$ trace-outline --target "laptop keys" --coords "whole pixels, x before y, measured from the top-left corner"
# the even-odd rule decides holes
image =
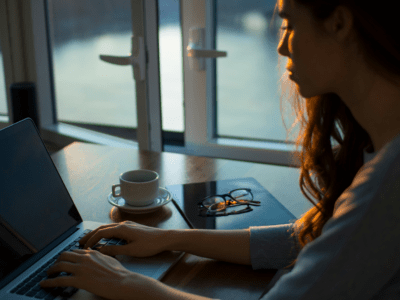
[[[54,256],[51,260],[46,263],[13,289],[10,292],[38,299],[51,300],[55,299],[59,296],[67,298],[72,296],[78,289],[71,287],[61,287],[50,289],[44,289],[40,287],[39,282],[47,277],[47,269],[51,267],[63,251],[72,251],[76,249],[81,249],[83,248],[78,241],[89,232],[92,230],[86,230],[84,233],[67,246],[59,253]],[[98,242],[92,249],[97,250],[106,245],[125,245],[128,243],[124,240],[118,239],[113,238],[111,239],[103,239]],[[52,278],[62,276],[69,276],[70,274],[63,272],[48,278]]]
[[[116,238],[108,239],[102,238],[97,244],[92,247],[93,250],[98,250],[102,247],[106,245],[125,245],[128,243],[124,240],[123,240]]]
[[[62,252],[82,248],[79,244],[78,241],[89,232],[92,231],[88,229],[83,232],[75,241],[71,243],[61,251],[57,254],[49,261],[39,268],[22,282],[9,292],[38,299],[53,300],[59,296],[67,298],[72,296],[77,290],[77,289],[70,287],[68,288],[62,287],[50,289],[44,289],[40,287],[39,282],[47,277],[47,270],[55,262]],[[63,272],[53,277],[62,276],[68,276],[69,274]]]

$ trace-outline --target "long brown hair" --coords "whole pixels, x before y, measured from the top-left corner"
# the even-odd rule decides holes
[[[336,200],[352,182],[356,174],[363,164],[363,151],[370,153],[375,152],[369,135],[354,118],[351,112],[337,94],[332,93],[320,95],[302,100],[295,85],[287,79],[286,72],[282,77],[290,86],[290,93],[289,98],[296,117],[292,129],[299,125],[299,133],[296,140],[296,150],[294,157],[300,164],[300,177],[299,182],[302,193],[314,206],[295,221],[292,236],[297,238],[301,248],[321,235],[322,228],[332,216]],[[396,12],[388,6],[371,1],[351,0],[293,0],[298,5],[308,8],[314,18],[317,29],[323,32],[323,23],[335,10],[340,5],[347,7],[353,15],[353,20],[355,39],[361,56],[372,70],[394,83],[400,73],[400,44],[397,33]],[[294,260],[286,269],[296,264]],[[278,2],[275,7],[274,18],[278,7]],[[281,57],[279,57],[279,66],[281,66]]]

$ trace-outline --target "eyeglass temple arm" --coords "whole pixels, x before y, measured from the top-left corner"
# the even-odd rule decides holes
[[[254,210],[250,207],[248,207],[242,210],[236,211],[234,211],[230,212],[225,215],[238,214],[244,213],[246,212]]]
[[[247,203],[252,203],[255,205],[262,203],[260,201],[250,200],[246,200],[234,199],[235,201]]]

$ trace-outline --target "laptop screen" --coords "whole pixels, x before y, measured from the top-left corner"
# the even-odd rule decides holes
[[[0,280],[33,255],[41,250],[73,226],[81,222],[80,216],[37,131],[31,119],[25,119],[0,131],[0,183],[1,189],[0,212],[0,263]]]

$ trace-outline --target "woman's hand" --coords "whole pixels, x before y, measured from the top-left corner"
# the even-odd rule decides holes
[[[184,300],[211,300],[211,299],[183,292],[170,287],[152,278],[132,272],[123,267],[119,261],[107,255],[103,255],[97,251],[77,249],[71,252],[63,252],[55,263],[47,272],[49,276],[63,272],[69,273],[69,276],[62,276],[43,280],[40,284],[42,288],[65,287],[72,287],[85,290],[99,296],[109,299],[133,299]]]
[[[100,252],[111,256],[120,255],[127,255],[137,257],[147,257],[155,255],[166,250],[168,238],[166,230],[150,227],[129,221],[124,221],[126,222],[103,225],[92,231],[82,238],[79,242],[86,249],[93,246],[103,238],[119,238],[124,240],[128,243],[126,245],[110,246],[104,246],[100,248]]]
[[[44,288],[57,287],[73,287],[86,290],[94,294],[110,299],[129,299],[133,294],[137,294],[136,286],[145,284],[148,289],[151,290],[153,282],[151,278],[146,282],[146,276],[140,275],[129,271],[120,264],[118,260],[93,250],[83,250],[79,249],[69,252],[63,252],[55,263],[47,272],[49,276],[64,272],[69,273],[72,275],[46,279],[39,284]],[[141,286],[139,290],[144,290]]]

